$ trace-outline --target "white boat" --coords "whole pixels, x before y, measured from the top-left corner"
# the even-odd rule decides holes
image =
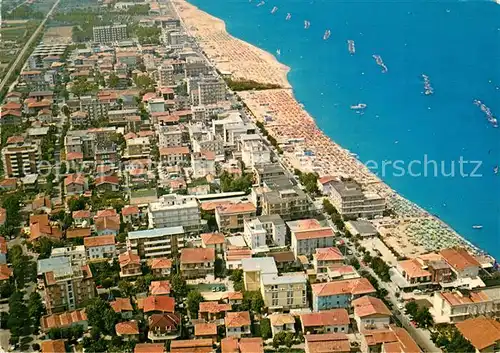
[[[323,39],[323,40],[327,40],[330,36],[331,34],[330,30],[327,29],[324,34]]]
[[[347,41],[348,45],[348,50],[351,55],[355,54],[355,44],[354,40],[349,40]]]
[[[263,6],[265,3],[265,1],[262,1],[258,3],[257,6],[258,7]]]
[[[472,228],[475,229],[481,229],[484,227],[481,225],[473,225]]]
[[[499,167],[497,166],[495,167],[494,168],[494,173],[497,174],[498,174],[499,170]]]
[[[280,49],[278,49],[277,48],[276,53],[279,57],[281,54],[281,53]]]
[[[352,105],[351,104],[350,109],[355,110],[359,110],[364,109],[368,106],[367,105],[363,103],[358,103],[360,104]]]
[[[272,10],[271,9],[271,14],[274,14],[278,9],[278,7],[274,6]]]
[[[310,22],[306,20],[304,22],[304,29],[308,29],[310,26]]]
[[[287,13],[286,20],[290,20],[291,18],[291,14],[289,13]]]

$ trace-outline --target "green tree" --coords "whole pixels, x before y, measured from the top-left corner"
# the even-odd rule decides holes
[[[427,328],[433,325],[434,321],[432,316],[427,307],[423,307],[419,309],[414,317],[415,321],[417,322],[419,327],[422,327]]]
[[[260,320],[260,332],[263,339],[265,340],[273,336],[272,335],[270,320],[268,318],[264,318]]]
[[[177,301],[182,300],[188,294],[187,285],[186,281],[179,274],[176,274],[172,275],[171,280],[172,291]]]
[[[315,195],[319,193],[318,184],[317,186],[318,175],[315,173],[301,173],[299,177],[299,180],[301,183],[305,188],[306,192]]]
[[[128,297],[130,297],[135,294],[134,286],[129,282],[124,280],[122,280],[118,283],[118,287],[123,296]]]
[[[274,335],[273,340],[273,347],[277,348],[282,345],[284,345],[286,337],[286,333],[285,331],[281,331]]]
[[[216,258],[215,260],[214,269],[215,277],[218,278],[225,278],[226,276],[226,269],[225,262],[220,258]]]
[[[204,299],[200,292],[196,290],[191,290],[188,294],[186,304],[187,302],[187,306],[192,318],[196,318],[198,317],[199,307],[200,303],[203,302]]]
[[[229,278],[233,283],[235,291],[242,291],[243,289],[243,271],[240,269],[236,269],[235,271],[234,269],[229,277]]]
[[[31,320],[32,324],[35,328],[37,330],[40,324],[40,320],[41,318],[45,313],[45,308],[42,302],[42,299],[40,295],[35,291],[30,294],[28,302],[27,307],[28,314]]]
[[[119,80],[118,76],[114,73],[113,73],[109,76],[108,81],[108,86],[111,88],[117,88],[119,84]]]
[[[413,319],[416,315],[418,310],[418,304],[414,301],[413,300],[406,303],[405,307],[406,313],[412,317]]]
[[[323,201],[323,210],[328,214],[331,216],[331,215],[338,214],[337,210],[336,209],[333,205],[328,198],[324,198]]]
[[[287,332],[285,337],[284,339],[284,343],[286,347],[291,348],[294,343],[294,336],[293,332]]]
[[[85,197],[81,196],[79,197],[72,197],[68,202],[68,207],[71,213],[72,212],[80,210],[85,210],[85,209],[87,205],[87,200]]]
[[[89,325],[98,330],[104,334],[115,335],[114,328],[115,325],[118,321],[118,316],[110,306],[109,303],[101,299],[100,297],[96,297],[89,301],[89,304],[86,305],[86,311]]]

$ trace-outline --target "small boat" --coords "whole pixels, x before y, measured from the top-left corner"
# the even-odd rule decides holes
[[[274,6],[272,10],[271,9],[271,14],[274,14],[278,9],[278,7]]]
[[[494,170],[494,174],[498,174],[499,170],[499,166],[495,166],[493,170]]]
[[[287,13],[286,20],[290,20],[291,18],[291,14],[289,13]]]
[[[276,53],[279,57],[281,54],[281,53],[280,49],[278,49],[277,48]]]
[[[367,105],[363,103],[358,103],[360,104],[352,105],[351,104],[350,109],[355,110],[359,110],[364,109],[368,106]]]
[[[259,7],[264,5],[265,3],[265,1],[262,1],[260,2],[255,6]]]
[[[484,227],[481,225],[473,225],[472,228],[475,229],[481,229]]]
[[[324,34],[323,39],[323,40],[327,40],[330,36],[331,34],[330,30],[327,29]]]
[[[304,29],[308,29],[310,26],[310,22],[306,20],[304,22]]]
[[[349,40],[347,41],[348,45],[348,48],[349,52],[351,55],[355,54],[355,44],[354,40]]]
[[[380,55],[372,55],[372,56],[375,60],[378,66],[379,65],[382,69],[382,73],[384,73],[388,72],[388,68],[387,67],[384,63]]]

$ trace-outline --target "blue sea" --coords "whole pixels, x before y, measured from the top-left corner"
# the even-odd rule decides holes
[[[315,119],[319,127],[336,142],[354,153],[385,181],[402,195],[420,205],[449,224],[467,239],[500,259],[500,172],[495,176],[494,167],[500,164],[500,128],[494,128],[472,100],[479,99],[500,117],[500,6],[492,1],[450,1],[330,0],[267,0],[264,6],[256,7],[258,0],[189,0],[201,9],[225,21],[229,33],[274,54],[280,49],[279,60],[291,68],[288,78],[298,99]],[[425,95],[422,74],[427,74],[434,89],[434,95]],[[349,107],[358,103],[368,104],[364,114],[358,114]],[[388,69],[388,73],[382,73],[373,56],[380,55]],[[350,56],[346,40],[355,40],[356,54]],[[325,29],[331,29],[329,40],[322,40]],[[309,30],[304,29],[304,19],[311,23]],[[274,15],[270,13],[274,5],[279,9]],[[481,230],[473,229],[472,225],[483,225]],[[288,12],[292,15],[290,21],[285,19]]]

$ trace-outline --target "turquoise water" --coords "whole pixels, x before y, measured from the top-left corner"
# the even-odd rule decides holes
[[[194,5],[225,21],[229,33],[273,53],[280,49],[280,61],[292,68],[289,77],[296,96],[316,120],[319,127],[330,137],[373,167],[377,164],[378,175],[401,194],[437,215],[476,245],[500,258],[500,174],[494,175],[493,168],[500,163],[500,129],[493,128],[479,108],[473,104],[473,99],[480,99],[500,116],[500,6],[493,2],[452,1],[434,2],[409,0],[404,2],[374,0],[370,1],[266,0],[265,6],[257,7],[255,1],[190,0]],[[427,176],[422,175],[425,169],[414,162],[411,176],[388,166],[382,176],[381,162],[401,160],[407,166],[413,160],[424,162],[424,158],[437,161],[438,176],[434,175],[434,164],[428,161]],[[435,92],[433,96],[424,96],[422,74],[428,75]],[[389,71],[383,75],[372,54],[380,54]],[[357,114],[348,107],[361,102],[368,105],[364,115]],[[475,177],[469,176],[475,168],[472,162],[464,164],[460,173],[460,158],[465,161],[482,161]],[[347,39],[356,40],[356,53],[352,57],[347,50]],[[331,36],[326,42],[322,38],[326,29],[331,29]],[[304,19],[311,22],[310,29],[304,30]],[[472,225],[484,225],[482,230],[473,230]],[[274,5],[279,9],[274,15],[269,13]],[[284,20],[288,11],[293,17],[288,21]],[[455,177],[449,176],[453,169]]]

